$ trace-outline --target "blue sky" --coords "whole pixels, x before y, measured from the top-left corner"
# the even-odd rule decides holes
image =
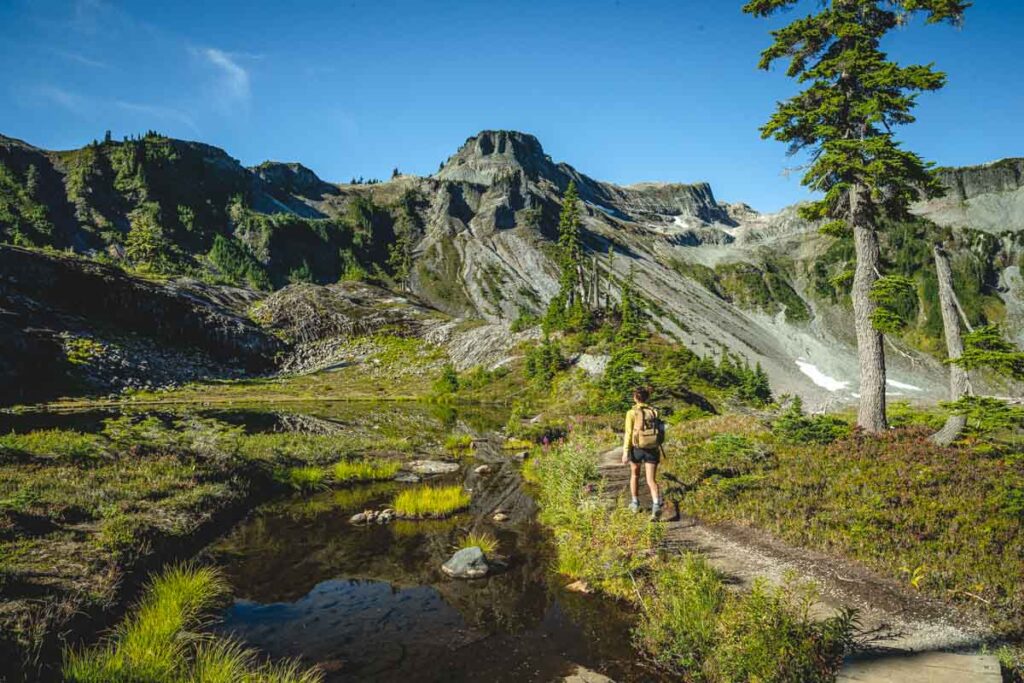
[[[267,159],[301,161],[327,180],[346,181],[353,176],[386,177],[394,165],[409,173],[429,174],[469,136],[484,128],[518,129],[536,134],[551,156],[597,178],[622,183],[646,180],[710,181],[718,198],[772,211],[806,196],[782,144],[761,140],[757,131],[779,100],[794,91],[780,68],[768,73],[755,69],[759,51],[769,42],[768,30],[783,20],[762,21],[740,14],[741,0],[568,0],[479,2],[380,0],[114,2],[110,0],[0,0],[0,132],[48,148],[78,147],[110,130],[117,137],[150,129],[219,146],[249,166]],[[944,166],[977,163],[1006,156],[1024,156],[1024,1],[979,0],[961,29],[915,23],[892,36],[886,47],[900,61],[936,62],[951,78],[945,91],[921,96],[917,123],[899,133],[909,147]]]

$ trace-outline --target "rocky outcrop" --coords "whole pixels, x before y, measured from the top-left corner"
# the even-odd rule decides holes
[[[327,286],[321,286],[305,283],[290,285],[269,295],[253,307],[251,315],[267,329],[290,342],[303,343],[329,338],[348,338],[358,335],[371,334],[386,328],[392,333],[415,335],[420,333],[426,321],[438,318],[439,313],[408,297],[398,295],[379,287],[358,282],[344,282]]]
[[[977,166],[939,169],[938,176],[946,190],[946,196],[921,203],[914,208],[914,212],[944,226],[960,228],[967,227],[996,234],[1024,231],[1024,158],[1009,158]]]
[[[245,299],[253,301],[253,293],[242,290],[226,290],[192,281],[157,283],[130,276],[119,269],[72,256],[45,253],[0,245],[0,309],[7,314],[0,319],[0,354],[9,359],[0,365],[0,376],[22,389],[6,392],[6,400],[26,400],[32,393],[24,383],[24,375],[36,376],[41,386],[46,378],[57,384],[48,389],[71,391],[72,385],[60,385],[68,368],[69,342],[77,339],[82,365],[91,368],[81,379],[93,380],[91,390],[109,391],[125,386],[152,386],[208,376],[263,372],[273,368],[274,358],[286,346],[224,303],[240,306]]]
[[[937,175],[940,181],[947,189],[948,196],[957,201],[966,201],[983,194],[1011,192],[1024,186],[1024,158],[1008,158],[976,166],[938,169]]]
[[[217,359],[239,364],[253,371],[269,368],[274,354],[282,349],[281,343],[249,321],[216,305],[196,294],[194,282],[189,288],[177,288],[173,282],[159,284],[131,276],[116,268],[73,257],[47,254],[8,246],[0,246],[0,297],[30,299],[50,311],[63,312],[88,318],[92,322],[158,338],[171,345],[199,347]]]

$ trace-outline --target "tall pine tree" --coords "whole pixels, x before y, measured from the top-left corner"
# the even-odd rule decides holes
[[[559,279],[559,293],[550,301],[544,324],[546,330],[563,328],[567,326],[580,326],[587,314],[583,307],[584,280],[583,275],[583,253],[581,235],[581,224],[578,192],[574,180],[570,182],[564,195],[559,224],[558,253]]]
[[[883,37],[917,13],[928,23],[959,22],[970,3],[962,0],[820,0],[819,10],[772,32],[774,43],[762,53],[759,67],[768,70],[776,60],[789,59],[788,75],[806,86],[802,92],[779,104],[776,112],[761,130],[763,136],[789,143],[790,154],[810,149],[810,164],[802,183],[825,197],[802,208],[805,219],[828,219],[823,232],[853,234],[857,262],[852,291],[860,370],[859,426],[876,433],[886,427],[885,400],[886,373],[882,333],[872,324],[877,306],[870,296],[881,269],[877,228],[882,217],[899,217],[913,200],[942,193],[928,166],[917,154],[900,148],[893,135],[893,127],[914,122],[912,112],[918,92],[940,90],[946,76],[925,65],[899,66],[879,48]],[[742,11],[764,18],[800,4],[798,0],[749,0]]]

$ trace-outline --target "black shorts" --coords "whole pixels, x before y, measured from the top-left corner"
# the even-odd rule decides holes
[[[630,453],[630,461],[637,464],[644,463],[658,464],[660,460],[660,449],[641,449],[636,447],[632,447]]]

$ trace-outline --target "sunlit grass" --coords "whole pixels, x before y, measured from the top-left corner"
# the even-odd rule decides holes
[[[299,491],[314,491],[326,488],[327,472],[323,468],[312,466],[300,466],[285,469],[276,475],[276,479],[283,484]]]
[[[445,450],[457,455],[466,455],[472,452],[473,442],[473,437],[468,434],[450,434],[445,438],[444,445]]]
[[[499,546],[499,541],[495,536],[487,532],[470,532],[458,543],[457,548],[461,549],[475,547],[479,547],[485,556],[491,556],[495,554]]]
[[[387,480],[393,478],[400,468],[400,464],[396,461],[384,460],[344,460],[335,464],[331,469],[331,474],[335,482],[340,483]]]
[[[95,457],[103,453],[103,439],[95,435],[60,429],[45,429],[20,434],[14,433],[0,435],[0,460],[6,454],[27,454],[81,460]]]
[[[227,585],[215,568],[184,565],[167,568],[150,584],[137,607],[107,640],[90,649],[66,651],[63,672],[66,680],[76,683],[125,683],[139,681],[158,683],[176,683],[180,681],[202,681],[206,683],[245,681],[293,681],[297,683],[313,683],[322,679],[316,670],[301,670],[292,662],[275,665],[258,663],[256,653],[231,640],[204,638],[195,633],[203,618],[227,593]]]
[[[458,485],[451,486],[427,486],[403,490],[393,499],[392,506],[398,516],[410,518],[425,518],[446,516],[469,506],[471,496]]]

